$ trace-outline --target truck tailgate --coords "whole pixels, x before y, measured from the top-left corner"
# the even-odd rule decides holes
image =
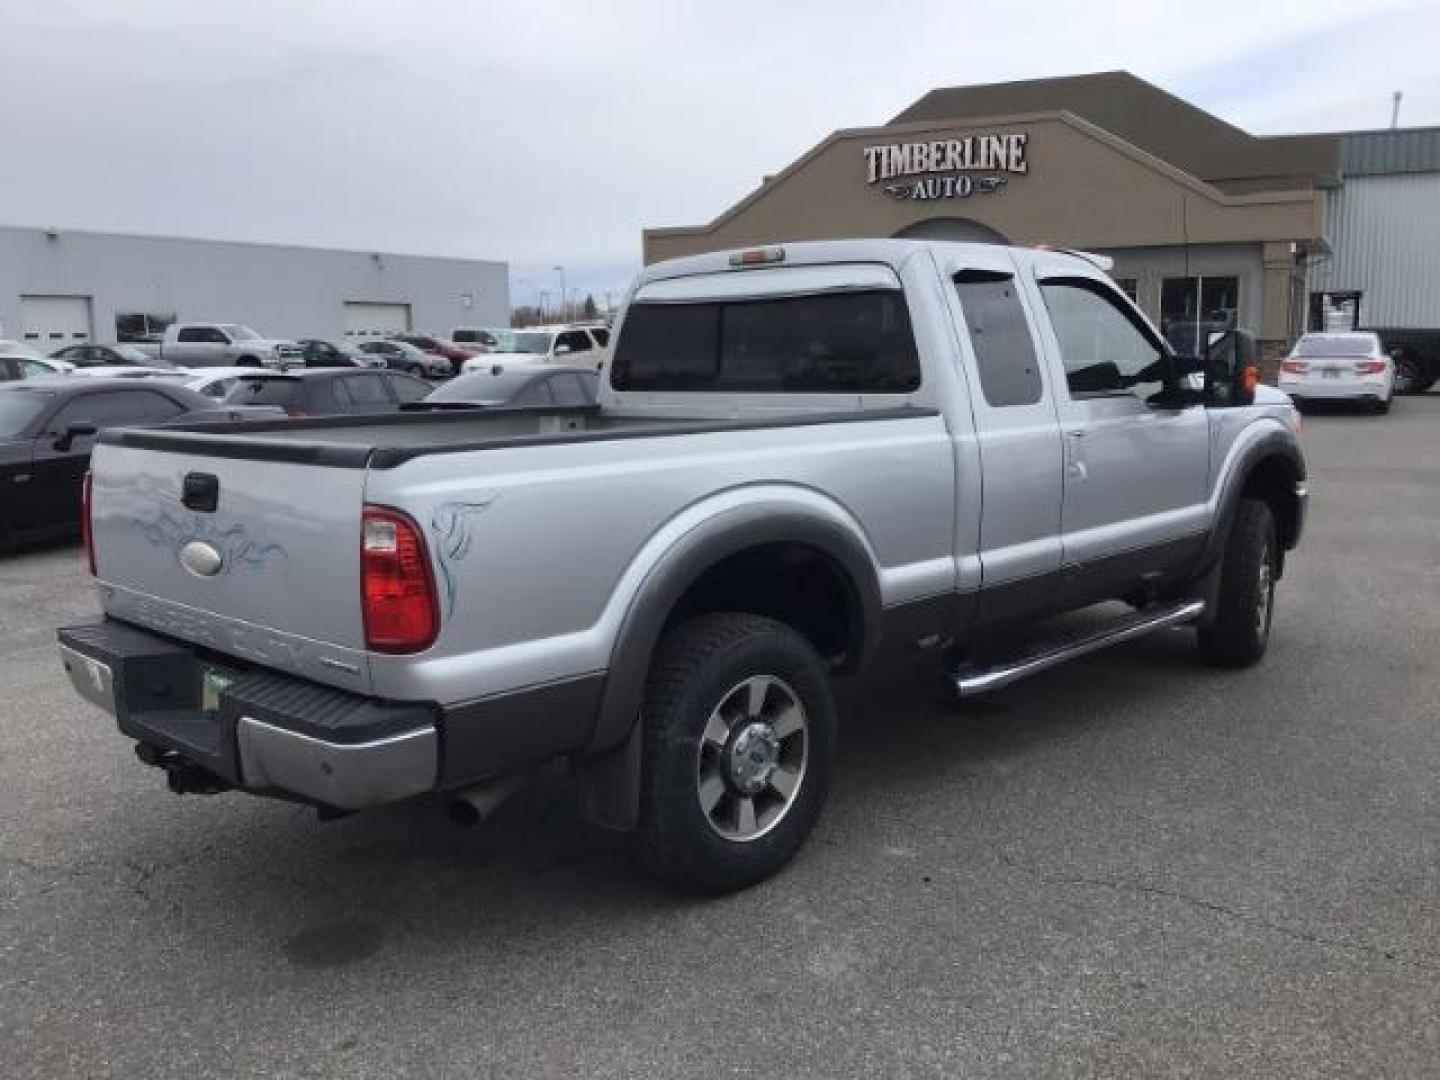
[[[92,522],[101,598],[107,614],[231,656],[358,692],[369,691],[370,675],[364,646],[359,577],[359,533],[366,475],[365,469],[228,457],[101,443],[92,458]],[[187,477],[191,478],[191,497],[184,499]],[[205,492],[213,485],[213,510]]]

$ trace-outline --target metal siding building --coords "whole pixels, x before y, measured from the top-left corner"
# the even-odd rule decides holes
[[[1328,193],[1325,233],[1333,254],[1312,264],[1309,283],[1312,293],[1335,294],[1360,293],[1358,324],[1364,326],[1391,328],[1440,328],[1440,128],[1354,133],[1342,137],[1342,185]]]
[[[134,327],[148,319],[152,331],[167,320],[238,322],[277,337],[355,337],[410,329],[444,334],[459,326],[509,325],[508,265],[501,262],[176,238],[23,228],[0,228],[0,337],[23,339],[46,351],[86,339],[104,343],[134,336]]]

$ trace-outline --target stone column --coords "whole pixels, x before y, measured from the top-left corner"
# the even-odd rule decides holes
[[[1293,277],[1295,273],[1297,245],[1290,241],[1263,243],[1263,309],[1258,331],[1261,380],[1273,384],[1277,381],[1280,361],[1286,354],[1299,330],[1291,325],[1293,289]]]

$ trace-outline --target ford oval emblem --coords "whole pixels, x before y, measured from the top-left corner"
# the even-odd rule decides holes
[[[219,572],[223,565],[224,559],[222,554],[217,548],[203,541],[194,540],[184,544],[179,553],[179,560],[186,569],[199,576],[213,576]]]

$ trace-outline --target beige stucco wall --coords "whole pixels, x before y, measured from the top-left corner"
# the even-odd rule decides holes
[[[1106,249],[1185,244],[1259,243],[1311,239],[1322,235],[1319,193],[1307,191],[1229,197],[1068,114],[1002,118],[965,126],[918,124],[836,133],[780,175],[706,227],[647,230],[643,241],[646,262],[704,251],[774,242],[861,236],[890,236],[928,218],[957,216],[979,221],[1019,244],[1051,243],[1061,246]],[[1027,134],[1028,173],[1008,176],[1004,189],[963,198],[925,200],[897,199],[867,181],[864,147],[878,144],[954,138],[993,132]]]

